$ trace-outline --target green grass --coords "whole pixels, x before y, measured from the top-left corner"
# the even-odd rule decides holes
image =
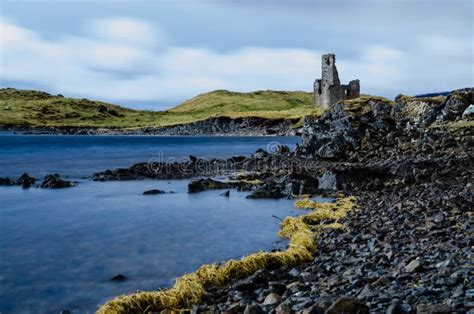
[[[320,114],[323,110],[315,110],[312,105],[311,93],[297,91],[293,92],[277,91],[259,91],[248,93],[240,93],[221,90],[199,95],[169,110],[163,111],[156,111],[134,110],[111,104],[93,100],[67,98],[60,95],[51,95],[44,92],[6,88],[0,90],[0,126],[18,126],[51,127],[65,126],[78,127],[119,128],[159,127],[193,122],[206,119],[210,117],[228,117],[232,118],[247,117],[259,117],[271,119],[282,119],[300,118],[310,114]]]

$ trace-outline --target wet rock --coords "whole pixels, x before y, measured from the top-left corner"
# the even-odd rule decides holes
[[[162,190],[158,189],[151,189],[153,190],[148,190],[144,192],[143,191],[143,195],[150,195],[165,194],[166,192]]]
[[[55,189],[72,187],[75,185],[74,182],[63,180],[62,180],[58,174],[53,174],[55,175],[46,175],[44,179],[40,186],[42,188],[48,188]]]
[[[267,198],[268,199],[274,199],[283,198],[287,196],[285,192],[285,185],[283,185],[275,181],[271,180],[266,182],[261,186],[255,189],[251,194],[247,196],[248,198],[259,199]]]
[[[188,192],[191,193],[195,193],[207,190],[222,189],[233,188],[238,186],[238,184],[237,183],[229,182],[225,182],[219,181],[209,178],[204,178],[202,179],[194,180],[188,183]]]
[[[253,155],[254,158],[257,159],[262,159],[269,156],[270,154],[266,151],[263,149],[258,149]]]
[[[230,197],[230,190],[228,190],[220,194],[220,196],[229,197]]]
[[[17,183],[18,185],[22,185],[23,188],[29,188],[35,183],[36,179],[30,176],[26,173],[24,173],[17,179]]]
[[[9,186],[14,185],[14,180],[13,182],[10,178],[6,177],[4,178],[0,178],[0,186]]]
[[[117,282],[121,282],[126,280],[127,279],[124,275],[120,274],[119,274],[115,276],[110,279],[110,281]]]

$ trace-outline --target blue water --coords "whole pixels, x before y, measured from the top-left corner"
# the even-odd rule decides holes
[[[284,247],[286,243],[276,237],[279,221],[271,216],[283,217],[297,214],[289,200],[252,200],[244,198],[247,194],[232,190],[229,198],[220,196],[221,191],[210,191],[194,194],[186,193],[188,180],[153,180],[118,182],[91,182],[86,177],[94,171],[129,165],[135,162],[145,161],[159,151],[165,156],[179,158],[189,155],[226,157],[238,154],[246,155],[274,141],[293,146],[297,138],[175,137],[138,137],[24,136],[0,135],[0,176],[16,176],[25,171],[37,176],[53,172],[65,174],[78,181],[78,186],[69,189],[55,190],[32,188],[25,191],[19,187],[0,187],[0,313],[53,313],[66,308],[79,313],[93,312],[101,303],[114,296],[139,290],[153,290],[170,285],[175,277],[194,270],[201,264],[237,258],[255,251]],[[142,192],[154,188],[177,192],[173,194],[143,196]],[[108,280],[119,273],[124,275],[129,279],[119,283]]]
[[[172,158],[179,160],[187,157],[191,154],[201,157],[228,157],[236,155],[249,155],[259,148],[274,148],[277,143],[292,147],[298,142],[298,137],[180,137],[150,136],[76,136],[26,135],[12,135],[0,134],[0,177],[11,176],[18,176],[25,172],[41,177],[48,173],[55,173],[75,177],[83,177],[88,176],[92,173],[110,168],[127,167],[138,162],[146,162],[151,158],[162,158],[166,161]]]

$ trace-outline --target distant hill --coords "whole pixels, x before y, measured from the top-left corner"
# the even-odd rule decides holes
[[[108,128],[127,128],[158,127],[189,123],[213,117],[228,117],[232,118],[245,117],[257,117],[271,119],[279,119],[300,118],[310,114],[317,114],[312,105],[311,93],[297,91],[293,92],[279,91],[259,91],[248,93],[242,93],[219,90],[199,95],[182,103],[174,108],[159,112],[129,109],[124,107],[94,100],[68,98],[61,95],[52,95],[45,92],[30,90],[21,90],[10,88],[0,89],[0,127],[58,127],[62,126]]]

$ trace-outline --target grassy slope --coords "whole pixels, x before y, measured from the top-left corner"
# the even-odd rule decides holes
[[[66,126],[112,128],[156,127],[193,122],[211,117],[224,116],[233,118],[242,117],[285,118],[296,118],[311,114],[319,114],[313,108],[310,93],[302,92],[259,91],[251,93],[239,93],[220,90],[200,95],[188,100],[174,108],[166,111],[156,112],[130,109],[97,101],[67,98],[36,91],[9,89],[0,89],[0,126]]]

